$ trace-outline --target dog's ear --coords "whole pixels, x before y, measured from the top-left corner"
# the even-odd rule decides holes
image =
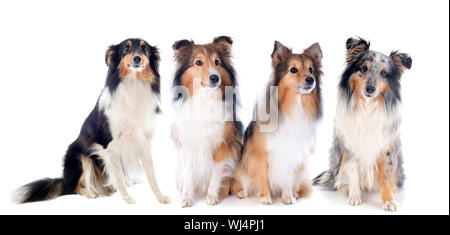
[[[111,62],[113,58],[117,53],[116,49],[117,47],[113,45],[109,47],[105,55],[105,62],[107,66],[110,66]]]
[[[412,61],[411,57],[407,54],[403,53],[399,53],[396,51],[392,51],[394,52],[391,52],[390,56],[394,62],[397,68],[400,72],[402,72],[406,69],[411,69],[412,65]]]
[[[214,38],[213,42],[213,46],[218,49],[218,50],[222,55],[226,56],[230,56],[231,52],[231,48],[233,43],[233,41],[230,37],[226,36],[222,36]]]
[[[316,62],[320,63],[323,57],[322,51],[319,43],[315,43],[308,48],[304,50],[304,54],[305,54],[315,59],[316,61]]]
[[[150,65],[155,72],[158,77],[159,75],[159,71],[160,57],[159,50],[158,48],[154,46],[150,46],[151,52],[149,60],[150,61]]]
[[[273,51],[271,55],[272,59],[272,63],[273,67],[275,67],[281,62],[289,58],[289,57],[292,53],[291,49],[288,48],[279,42],[277,41],[274,42],[274,47]]]
[[[175,53],[174,55],[175,59],[177,62],[181,62],[187,59],[188,59],[188,52],[190,52],[194,46],[194,43],[191,39],[191,41],[184,39],[185,40],[180,40],[175,42],[172,47]]]
[[[369,50],[370,44],[370,43],[363,39],[359,38],[357,39],[353,38],[349,38],[346,42],[347,56],[347,62],[349,62],[351,61],[361,53],[366,51]]]
[[[191,39],[191,41],[184,39],[185,40],[180,40],[175,42],[172,47],[176,54],[177,53],[182,52],[184,50],[190,48],[194,45],[194,43]]]

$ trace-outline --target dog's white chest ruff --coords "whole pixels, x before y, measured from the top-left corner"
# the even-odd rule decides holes
[[[361,162],[361,165],[367,165],[368,168],[372,168],[375,165],[378,158],[383,151],[387,151],[392,142],[399,136],[398,128],[396,128],[400,120],[397,110],[392,113],[388,113],[377,103],[363,103],[358,106],[355,111],[350,111],[342,104],[338,106],[336,121],[335,120],[337,134],[347,149],[353,153],[351,157]]]
[[[106,150],[110,153],[103,156],[115,157],[119,157],[122,164],[122,168],[124,172],[126,183],[129,185],[135,183],[141,170],[141,166],[139,161],[138,155],[142,154],[142,145],[146,145],[150,146],[150,142],[154,131],[155,111],[157,105],[158,99],[151,89],[150,85],[142,81],[129,79],[121,82],[112,95],[108,88],[104,89],[100,97],[99,105],[107,117],[112,139]]]
[[[316,132],[316,122],[306,117],[299,97],[296,106],[293,110],[291,115],[283,117],[278,126],[277,131],[270,133],[264,133],[267,143],[267,148],[269,155],[269,177],[272,191],[277,191],[288,188],[295,188],[299,183],[299,170],[302,165],[307,164],[310,154],[310,150],[314,144]]]
[[[181,145],[177,174],[178,186],[181,187],[185,182],[186,175],[191,175],[194,182],[191,182],[198,192],[202,193],[206,192],[212,173],[214,166],[214,161],[213,156],[214,152],[224,140],[225,121],[225,117],[231,110],[227,110],[224,101],[217,95],[218,89],[200,88],[194,96],[182,103],[175,104],[178,114],[175,123]]]
[[[104,90],[100,98],[100,108],[102,108],[107,116],[111,131],[113,137],[118,137],[124,134],[133,134],[145,132],[152,132],[154,127],[153,125],[155,113],[155,109],[157,104],[157,98],[151,89],[150,85],[138,80],[133,80],[129,79],[121,82],[113,94],[107,89]]]

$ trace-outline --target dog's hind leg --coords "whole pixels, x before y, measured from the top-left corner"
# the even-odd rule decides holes
[[[81,161],[83,172],[78,185],[77,188],[77,193],[84,196],[88,198],[96,198],[99,196],[96,191],[92,182],[93,174],[95,174],[93,167],[94,167],[93,164],[92,160],[88,157],[84,155],[81,156]]]
[[[243,199],[245,197],[244,190],[241,180],[236,176],[232,179],[231,191],[233,194],[234,195],[241,199]]]
[[[230,195],[232,180],[231,178],[224,178],[226,179],[222,180],[222,184],[220,189],[219,192],[219,198],[222,199],[226,198]]]
[[[111,195],[114,191],[113,187],[106,185],[108,184],[106,176],[100,168],[90,156],[86,156],[82,155],[81,160],[83,171],[82,177],[80,177],[80,194],[88,198],[96,198],[100,196],[107,196]]]

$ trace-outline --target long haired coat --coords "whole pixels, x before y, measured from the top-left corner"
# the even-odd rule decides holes
[[[283,204],[294,204],[297,198],[308,196],[311,187],[309,182],[308,169],[308,160],[314,149],[317,124],[322,114],[320,86],[322,73],[321,68],[322,52],[319,44],[314,44],[300,54],[296,54],[279,42],[275,42],[272,58],[273,74],[264,95],[258,103],[254,116],[255,120],[250,123],[245,132],[245,138],[242,159],[236,171],[232,192],[240,198],[246,197],[258,193],[261,204],[272,204],[272,194],[281,194]],[[274,106],[278,112],[272,112],[268,115],[269,120],[263,120],[260,109],[264,110],[264,106],[269,108]],[[273,128],[269,123],[275,120]]]
[[[337,115],[335,120],[334,139],[330,157],[330,169],[314,179],[314,184],[327,189],[336,189],[348,195],[348,204],[353,205],[361,204],[361,191],[366,190],[380,191],[385,211],[397,211],[397,205],[394,199],[393,193],[397,187],[402,187],[404,176],[402,165],[402,156],[399,127],[401,122],[400,109],[401,105],[400,86],[400,79],[405,69],[410,69],[412,64],[411,56],[394,51],[388,56],[369,49],[370,44],[362,39],[349,38],[346,43],[347,51],[347,65],[340,79],[338,90],[338,98]]]
[[[178,160],[177,177],[177,186],[182,195],[182,207],[192,207],[195,195],[206,195],[206,203],[211,206],[218,203],[220,198],[228,197],[230,190],[231,178],[240,156],[242,141],[242,124],[237,119],[237,105],[240,100],[236,90],[237,84],[234,70],[231,63],[231,47],[233,42],[230,37],[222,36],[214,39],[212,43],[200,45],[188,40],[180,40],[173,45],[177,67],[173,84],[174,88],[174,105],[177,116],[172,126],[172,136],[180,155]]]
[[[37,180],[18,189],[15,200],[20,203],[48,200],[64,195],[73,194],[79,194],[91,198],[110,195],[117,189],[125,201],[130,204],[135,203],[134,199],[127,193],[126,186],[134,183],[137,170],[143,168],[147,174],[149,184],[158,200],[162,203],[167,203],[169,198],[161,194],[155,178],[150,145],[154,130],[155,116],[159,110],[160,80],[158,69],[160,59],[158,49],[139,39],[127,39],[119,44],[111,46],[106,52],[105,61],[109,68],[105,85],[94,108],[83,124],[78,138],[69,146],[64,159],[63,174],[61,178]]]

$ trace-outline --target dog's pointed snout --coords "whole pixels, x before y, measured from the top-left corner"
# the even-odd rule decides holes
[[[308,85],[312,85],[314,83],[315,79],[312,77],[307,77],[305,80],[305,81]]]
[[[135,62],[133,63],[140,64],[142,60],[140,56],[136,55],[138,56],[134,56],[133,60]]]
[[[366,92],[370,94],[374,93],[376,89],[374,86],[370,86],[370,85],[366,87]]]
[[[217,83],[219,80],[219,76],[214,74],[209,77],[209,78],[212,83]]]

